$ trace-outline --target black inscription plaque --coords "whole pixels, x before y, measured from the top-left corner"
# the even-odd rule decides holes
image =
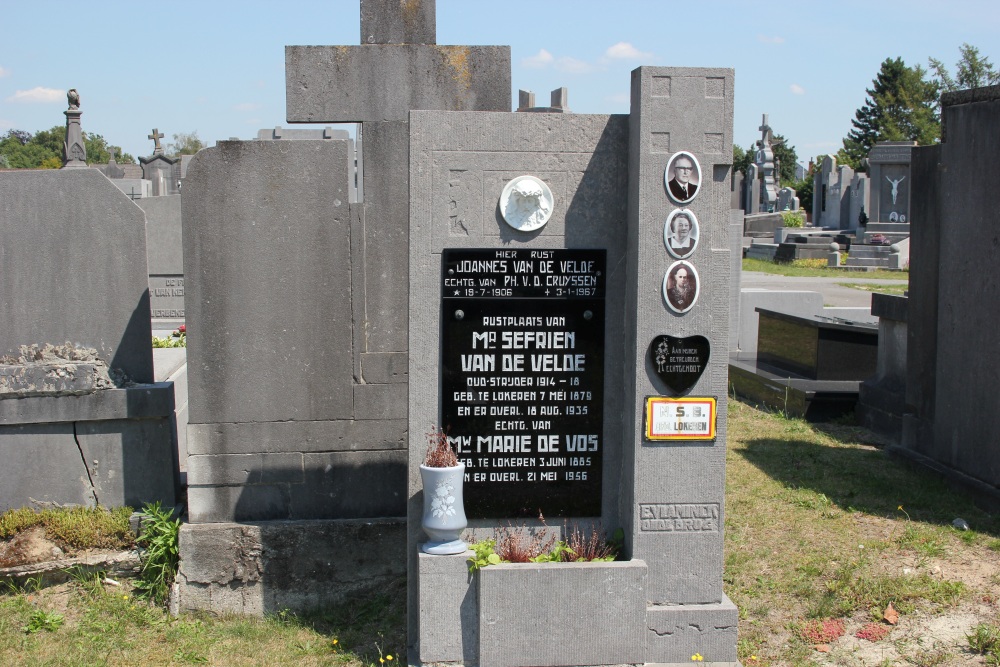
[[[471,518],[572,517],[600,516],[603,439],[603,380],[606,250],[548,249],[444,249],[443,254],[442,293],[442,422],[467,468],[464,489],[466,515]]]

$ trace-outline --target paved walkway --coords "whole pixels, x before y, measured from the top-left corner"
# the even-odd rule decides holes
[[[844,277],[794,277],[771,274],[761,272],[743,271],[741,275],[741,288],[749,288],[773,290],[795,290],[814,291],[822,294],[824,306],[851,307],[871,307],[871,292],[842,286],[837,283],[872,283],[890,285],[906,285],[909,279],[894,280],[866,278],[864,272],[845,272]]]

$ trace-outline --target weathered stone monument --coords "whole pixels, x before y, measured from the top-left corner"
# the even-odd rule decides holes
[[[165,155],[160,140],[164,135],[154,128],[148,138],[154,141],[153,155],[138,158],[143,172],[143,179],[149,181],[152,185],[152,196],[177,195],[180,191],[181,167],[179,158],[170,158]]]
[[[756,204],[753,213],[762,212],[776,212],[779,171],[773,149],[773,132],[768,122],[768,114],[763,114],[760,128],[761,134],[761,139],[757,141],[757,148],[754,158],[754,163],[758,169],[756,181],[759,177],[759,192],[754,190],[753,195]]]
[[[856,227],[858,220],[850,220],[851,201],[850,194],[850,185],[855,174],[853,169],[845,165],[838,166],[835,156],[826,155],[814,177],[814,193],[812,217],[814,226],[837,229],[850,229]]]
[[[910,205],[916,222],[911,229],[911,263],[905,372],[906,384],[901,446],[895,450],[949,474],[976,491],[994,508],[1000,505],[1000,453],[994,445],[1000,430],[1000,415],[992,402],[1000,387],[996,350],[997,310],[991,306],[1000,300],[996,258],[1000,240],[996,230],[997,208],[993,187],[999,175],[995,155],[1000,142],[1000,85],[942,95],[942,140],[939,145],[912,148],[911,176],[899,186],[912,179]]]
[[[0,290],[0,457],[0,511],[39,502],[141,506],[142,502],[158,500],[173,506],[176,463],[169,420],[173,410],[173,391],[167,384],[153,382],[149,297],[146,280],[145,223],[143,213],[98,170],[82,169],[9,171],[0,174],[0,229],[3,281]],[[79,137],[79,95],[70,95],[67,161],[85,157],[73,148]]]
[[[362,7],[362,46],[286,47],[288,122],[361,122],[365,199],[351,204],[354,158],[347,139],[225,142],[199,153],[191,163],[183,194],[185,312],[189,327],[189,518],[181,533],[180,608],[257,612],[320,606],[405,567],[405,539],[399,518],[406,513],[407,343],[409,109],[510,110],[509,48],[434,45],[434,3],[409,3],[404,13],[397,2],[365,2]]]
[[[729,196],[733,71],[642,67],[633,73],[630,116],[411,112],[409,455],[408,553],[410,664],[441,662],[490,665],[563,665],[688,662],[697,651],[711,664],[735,662],[737,610],[721,591],[725,418],[712,433],[676,432],[677,420],[658,420],[686,399],[705,409],[702,426],[716,425],[709,405],[725,416],[731,252]],[[466,466],[466,510],[472,539],[494,537],[509,521],[558,532],[564,520],[624,530],[625,546],[620,562],[488,566],[469,577],[465,555],[436,556],[420,553],[422,488],[416,469],[423,457],[428,423],[448,428]],[[700,224],[699,241],[687,260],[675,260],[665,246],[664,223],[677,207],[664,185],[676,155],[691,155],[701,174],[696,197],[686,205]],[[533,177],[552,190],[547,223],[513,223],[504,196],[514,182]],[[672,389],[672,368],[696,369],[687,385]]]

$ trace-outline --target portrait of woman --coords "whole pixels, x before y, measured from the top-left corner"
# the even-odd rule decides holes
[[[664,226],[664,242],[669,254],[678,259],[688,258],[697,246],[699,233],[699,225],[694,213],[687,209],[675,209],[668,217]]]
[[[680,314],[689,311],[697,300],[699,293],[700,285],[698,275],[693,265],[686,261],[680,260],[672,264],[668,269],[664,277],[662,290],[664,298],[671,310]]]

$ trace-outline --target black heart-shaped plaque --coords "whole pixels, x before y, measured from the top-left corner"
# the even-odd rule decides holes
[[[707,338],[699,335],[681,338],[667,335],[659,335],[652,340],[649,347],[650,362],[655,373],[675,395],[683,394],[697,382],[707,365],[710,354],[710,344]]]

